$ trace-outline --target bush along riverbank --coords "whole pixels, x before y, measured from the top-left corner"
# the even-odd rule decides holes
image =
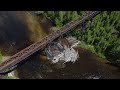
[[[101,57],[107,59],[116,64],[119,64],[120,62],[120,11],[111,11],[113,12],[107,11],[105,11],[95,17],[92,21],[88,21],[85,25],[85,26],[81,28],[79,27],[76,28],[69,34],[75,37],[79,40],[81,41],[80,47],[87,49]],[[46,11],[42,13],[46,18],[52,22],[55,27],[59,28],[66,24],[68,22],[75,19],[81,15],[84,14],[84,11]]]

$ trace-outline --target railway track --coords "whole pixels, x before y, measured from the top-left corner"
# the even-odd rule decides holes
[[[4,73],[6,72],[4,71],[13,67],[18,64],[26,58],[28,57],[37,51],[45,47],[46,45],[54,40],[60,36],[64,34],[79,24],[80,24],[87,21],[88,20],[89,20],[101,12],[99,11],[89,11],[91,12],[87,12],[86,15],[84,15],[75,20],[72,21],[68,23],[60,29],[52,33],[45,37],[41,40],[31,45],[19,52],[12,56],[8,59],[4,61],[4,62],[0,64],[0,72],[1,74]]]

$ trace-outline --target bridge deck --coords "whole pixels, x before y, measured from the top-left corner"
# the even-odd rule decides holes
[[[68,23],[60,29],[55,32],[52,33],[47,36],[41,40],[31,45],[19,52],[12,56],[8,59],[4,61],[4,62],[0,64],[0,73],[1,73],[5,72],[3,71],[10,68],[14,66],[22,61],[26,58],[28,57],[40,49],[44,48],[48,43],[53,41],[54,40],[58,37],[64,34],[71,29],[81,23],[86,21],[87,20],[91,19],[92,18],[101,12],[99,11],[95,11],[87,13],[87,15],[79,17],[79,18],[75,20]]]

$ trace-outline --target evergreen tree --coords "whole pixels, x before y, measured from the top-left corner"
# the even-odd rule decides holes
[[[86,23],[85,30],[81,31],[77,31],[77,30],[71,32],[72,35],[83,42],[85,43],[81,45],[84,48],[88,48],[93,52],[104,58],[105,57],[110,58],[114,60],[116,60],[120,59],[120,11],[104,11],[104,12],[98,15],[94,18],[93,18],[92,22],[90,22]],[[43,15],[47,17],[55,26],[60,27],[61,27],[70,21],[75,19],[79,16],[87,14],[84,12],[86,11],[44,11],[44,13]],[[113,32],[118,32],[118,35],[113,35]],[[93,46],[93,47],[89,47],[89,46]],[[88,47],[86,46],[89,45]],[[94,49],[92,48],[94,47]]]

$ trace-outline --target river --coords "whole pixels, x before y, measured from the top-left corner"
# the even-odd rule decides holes
[[[26,62],[15,70],[14,72],[15,76],[21,79],[120,79],[120,68],[117,67],[112,65],[106,60],[104,60],[95,55],[88,51],[80,48],[80,47],[75,48],[78,50],[80,58],[79,59],[79,60],[74,63],[67,63],[64,65],[60,63],[56,64],[50,64],[49,60],[47,60],[45,56],[40,55],[41,53],[41,51],[39,51],[35,53],[26,59]],[[26,47],[35,42],[41,39],[52,31],[49,30],[49,24],[45,22],[43,23],[44,19],[43,21],[42,18],[34,15],[33,12],[21,11],[1,11],[0,14],[0,50],[1,50],[3,55],[6,56],[10,56],[21,50]]]
[[[114,66],[110,64],[111,63],[107,61],[102,59],[88,51],[77,47],[77,49],[79,52],[79,56],[80,56],[79,60],[74,63],[66,63],[65,65],[57,64],[51,65],[48,60],[45,57],[41,56],[40,58],[39,54],[36,53],[36,55],[30,56],[32,57],[28,59],[30,60],[16,70],[16,74],[19,78],[24,79],[120,79],[120,68]]]

